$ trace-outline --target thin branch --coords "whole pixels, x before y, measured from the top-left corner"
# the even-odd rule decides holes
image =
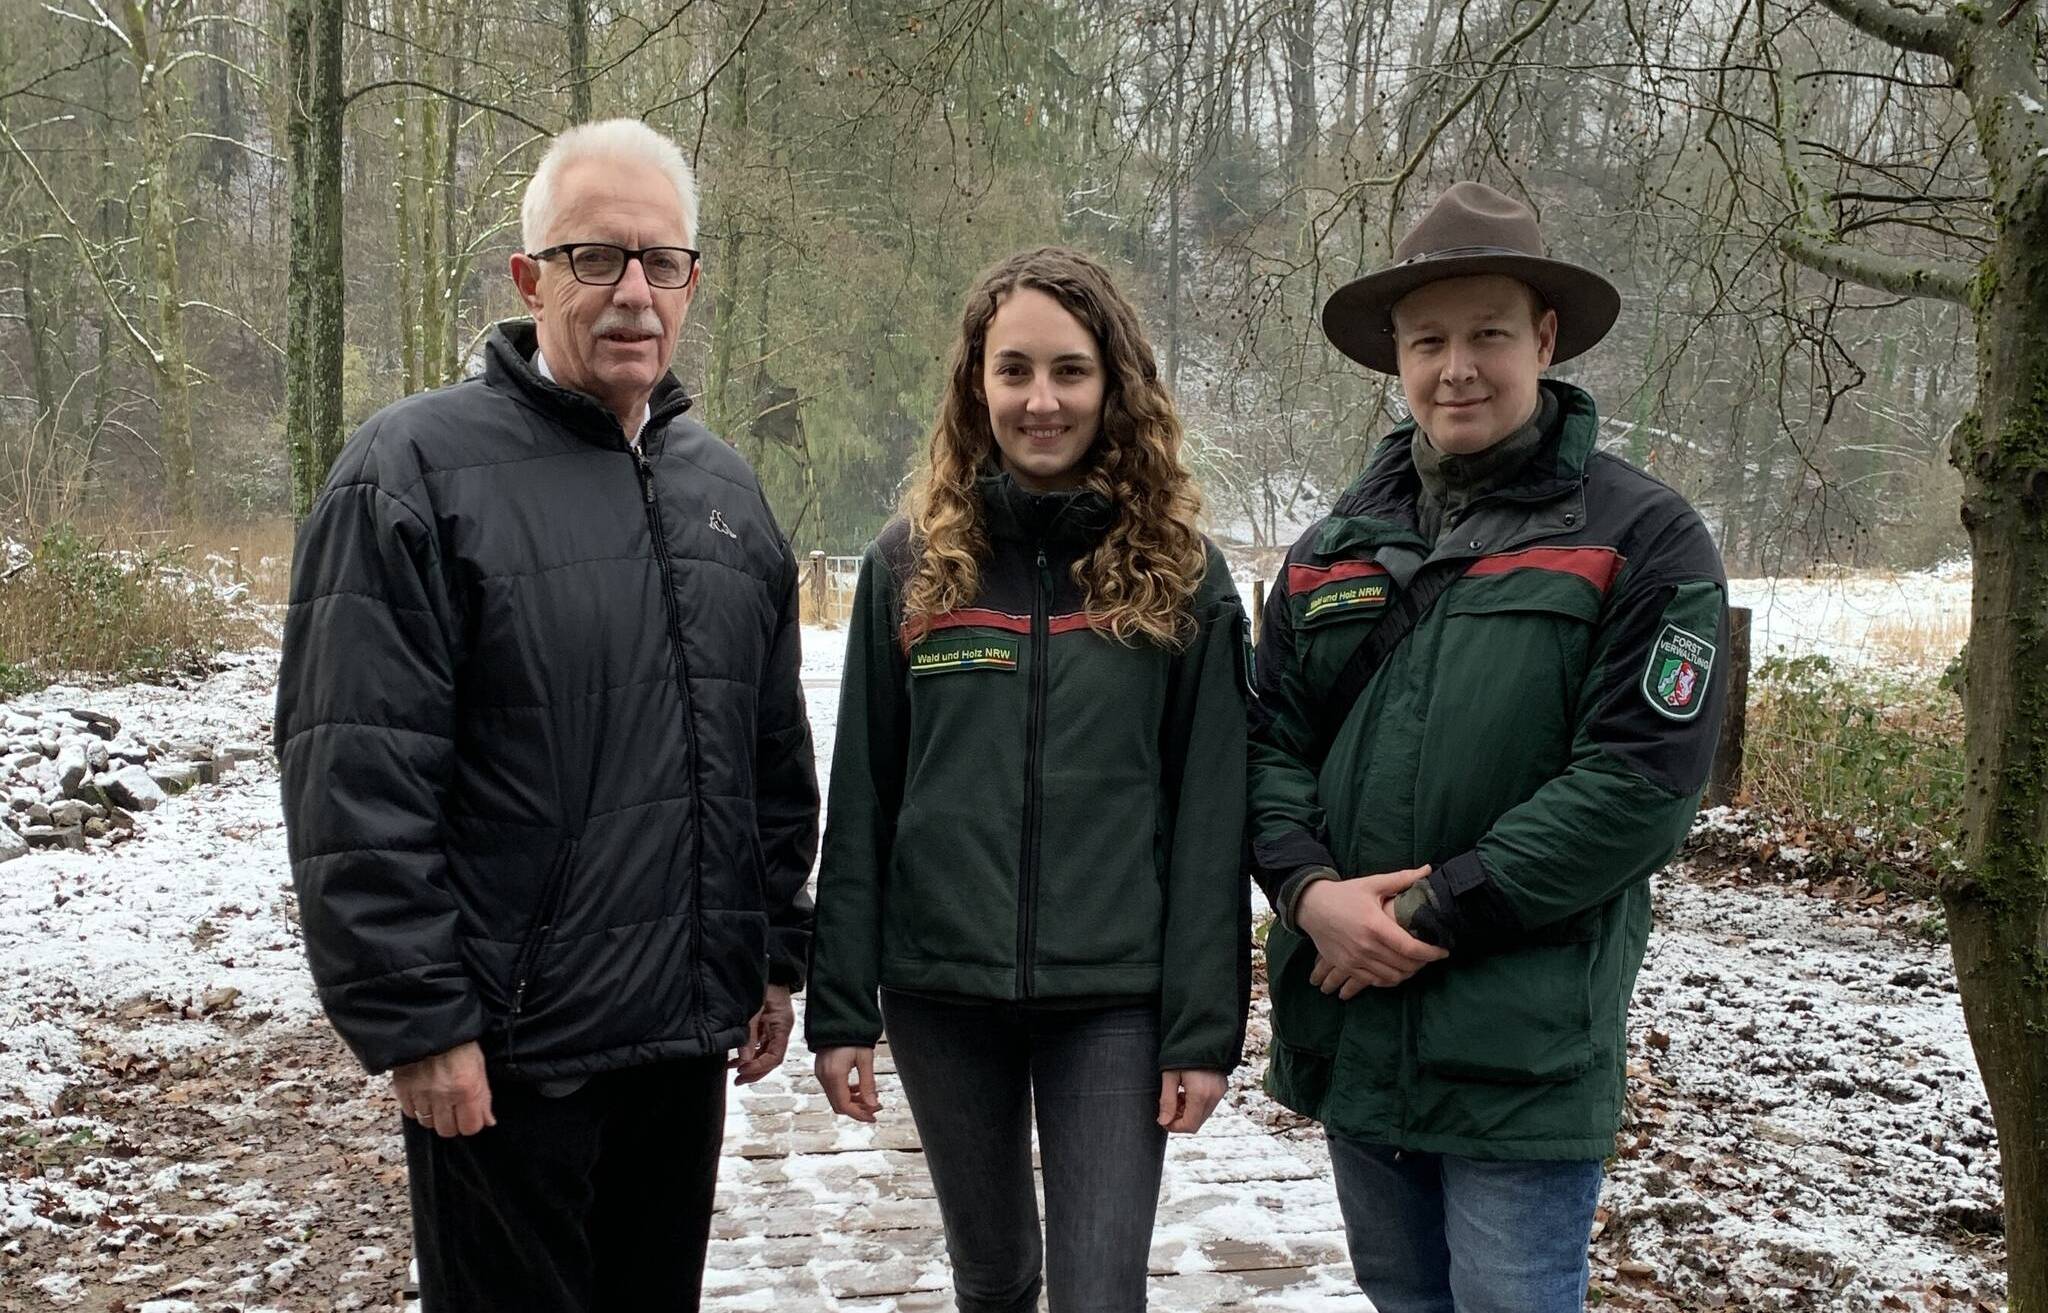
[[[1401,168],[1392,175],[1359,179],[1348,186],[1315,217],[1319,220],[1348,211],[1354,199],[1367,189],[1390,188],[1389,219],[1398,205],[1401,191],[1427,159],[1444,131],[1483,90],[1491,76],[1517,49],[1534,35],[1557,8],[1561,0],[1547,1],[1523,26],[1507,36],[1488,58],[1481,74],[1472,78],[1468,87],[1434,122]]]
[[[187,300],[180,303],[180,309],[202,308],[213,311],[238,324],[279,357],[285,359],[285,351],[244,317],[219,305],[200,300]]]
[[[202,140],[219,142],[231,145],[274,163],[284,163],[284,158],[243,140],[214,133],[192,131],[181,134],[176,140],[180,143],[190,140]]]
[[[100,27],[112,33],[123,45],[132,49],[132,44],[127,33],[106,14],[97,4],[93,6],[97,14],[97,18],[90,18],[55,5],[46,3],[42,6],[46,11],[61,18],[81,23],[91,27]]]
[[[1968,307],[1975,271],[1960,263],[1894,256],[1793,231],[1778,240],[1779,250],[1788,258],[1805,267],[1835,279],[1902,296],[1932,298]]]
[[[1823,199],[1829,203],[1841,201],[1855,201],[1906,206],[1921,206],[1947,204],[1988,205],[1991,199],[1989,195],[1942,195],[1922,193],[1904,194],[1845,190],[1826,193]]]
[[[23,162],[45,196],[61,219],[71,238],[75,253],[81,265],[89,271],[109,310],[120,323],[124,331],[159,369],[165,364],[162,356],[120,305],[100,268],[100,262],[93,258],[86,236],[52,188],[39,167],[4,122],[0,120],[0,136]]]
[[[64,74],[84,69],[112,56],[111,49],[95,52],[66,65],[39,73],[27,82],[0,93],[0,104],[21,95],[32,93],[37,87]]]
[[[203,60],[220,64],[260,87],[267,88],[269,84],[265,79],[233,61],[210,50],[196,48],[182,51],[164,63],[159,74],[165,77],[189,60]]]
[[[1795,76],[1795,81],[1806,81],[1832,77],[1840,77],[1887,82],[1907,89],[1943,92],[1952,92],[1955,88],[1951,82],[1928,82],[1909,79],[1896,74],[1866,70],[1827,68],[1800,73]],[[1747,71],[1764,71],[1753,68]]]
[[[1955,16],[1937,17],[1898,7],[1881,0],[1818,0],[1824,7],[1855,28],[1898,49],[1951,59],[1956,57],[1963,39],[1959,21]]]
[[[710,117],[709,94],[719,78],[740,54],[765,15],[768,5],[767,0],[762,0],[732,47],[710,71],[697,89],[641,110],[639,117],[645,120],[664,110],[700,96],[705,98],[704,110],[699,117],[698,131],[689,157],[694,160],[702,158],[704,136]]]
[[[423,81],[402,78],[381,80],[359,87],[343,96],[342,105],[346,108],[365,95],[378,90],[396,87],[406,87],[425,91],[457,103],[503,116],[520,124],[545,137],[552,138],[556,131],[543,126],[515,111],[496,104],[476,100]]]

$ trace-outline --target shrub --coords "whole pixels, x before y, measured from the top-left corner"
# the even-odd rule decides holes
[[[245,627],[206,579],[186,568],[184,548],[111,549],[102,542],[81,536],[68,526],[58,526],[44,535],[27,556],[9,567],[0,585],[0,695],[14,695],[71,672],[130,673],[198,667],[243,633]]]
[[[1839,666],[1823,655],[1766,658],[1752,674],[1744,759],[1745,786],[1752,806],[1773,816],[1833,866],[1861,876],[1877,888],[1907,887],[1928,894],[1957,837],[1965,782],[1961,701],[1945,681],[1930,675],[1884,672]]]

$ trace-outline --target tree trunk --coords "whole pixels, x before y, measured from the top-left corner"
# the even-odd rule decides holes
[[[1175,0],[1170,9],[1173,23],[1173,51],[1168,63],[1172,84],[1168,161],[1168,240],[1167,261],[1166,370],[1168,391],[1177,391],[1182,352],[1181,334],[1182,194],[1185,184],[1183,158],[1185,90],[1190,71],[1187,60],[1193,43],[1182,38],[1182,4]]]
[[[342,273],[342,0],[292,0],[286,15],[287,57],[292,95],[288,121],[291,242],[288,271],[286,439],[291,468],[292,511],[296,520],[308,513],[344,440],[343,376],[344,283]]]
[[[457,180],[462,114],[452,101],[446,108],[439,172],[440,224],[439,260],[432,272],[436,295],[436,317],[439,333],[433,344],[435,383],[442,386],[460,379],[457,305],[462,263],[454,225],[458,206]],[[452,21],[445,84],[454,94],[462,94],[465,62],[461,55],[465,34],[465,10],[457,8]]]
[[[412,144],[418,133],[416,121],[422,99],[407,88],[401,92],[396,130],[394,257],[403,393],[410,395],[422,386],[421,344],[417,301],[414,286],[419,208],[414,199],[418,164]],[[391,20],[403,35],[418,39],[420,29],[413,19],[413,0],[404,0],[393,6]],[[401,79],[418,76],[409,39],[399,41],[394,58],[394,76]]]
[[[1316,7],[1314,0],[1294,0],[1285,17],[1285,55],[1287,70],[1288,135],[1286,149],[1289,180],[1297,198],[1301,198],[1308,171],[1307,165],[1318,129],[1314,59]]]
[[[568,0],[566,21],[569,68],[570,116],[572,123],[584,123],[592,118],[591,88],[589,65],[589,39],[590,7],[589,0]]]
[[[154,378],[159,423],[158,438],[165,474],[167,511],[174,523],[187,524],[196,516],[196,463],[185,343],[181,273],[178,260],[173,153],[179,137],[172,122],[171,90],[164,66],[170,52],[161,48],[151,10],[138,0],[131,0],[123,12],[141,111],[144,176],[144,243],[158,334],[150,364]]]
[[[2048,518],[2048,287],[2048,149],[2013,102],[2044,95],[2032,56],[2041,20],[2030,14],[2008,28],[1978,23],[1956,63],[1991,170],[1995,243],[1975,286],[1978,410],[1959,427],[1951,455],[1966,481],[1963,516],[1973,548],[1973,598],[1965,674],[1965,743],[1970,775],[1964,806],[1965,870],[1944,883],[1943,896],[1965,1013],[1999,1136],[2008,1253],[2008,1302],[2012,1313],[2048,1313]]]
[[[2003,217],[1977,314],[1978,412],[1959,429],[1952,456],[1965,479],[1964,519],[1972,543],[1973,593],[1965,678],[1965,739],[1970,778],[1964,813],[1965,872],[1945,884],[1943,894],[1964,1009],[1998,1131],[2008,1247],[2008,1300],[2013,1313],[2048,1311],[2048,578],[2048,333],[2040,309],[2048,304],[2048,185]]]
[[[50,328],[47,324],[35,283],[33,245],[23,244],[16,257],[20,279],[23,327],[29,349],[31,382],[37,411],[36,423],[54,436],[57,430],[57,412],[59,404],[51,358]]]

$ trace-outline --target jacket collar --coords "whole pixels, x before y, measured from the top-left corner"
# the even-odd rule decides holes
[[[1089,488],[1036,493],[1020,487],[1009,472],[990,464],[975,481],[986,513],[990,539],[1083,549],[1093,546],[1107,531],[1115,519],[1115,508],[1106,497]]]
[[[1528,503],[1553,500],[1577,488],[1583,482],[1585,466],[1595,448],[1598,426],[1597,408],[1590,394],[1571,384],[1545,379],[1540,386],[1557,401],[1559,414],[1552,431],[1514,476],[1487,494],[1486,498]],[[1341,517],[1370,516],[1412,526],[1416,523],[1415,507],[1422,488],[1412,450],[1415,426],[1412,418],[1391,432],[1379,443],[1364,474],[1338,501],[1331,514]]]
[[[532,319],[514,318],[497,323],[485,343],[484,377],[487,385],[516,394],[533,407],[558,421],[580,438],[596,445],[624,450],[629,445],[615,415],[594,398],[541,376],[533,367],[533,357],[538,347],[537,327]],[[665,372],[649,399],[649,414],[641,432],[644,448],[651,452],[657,448],[666,423],[688,410],[692,401],[672,372]]]

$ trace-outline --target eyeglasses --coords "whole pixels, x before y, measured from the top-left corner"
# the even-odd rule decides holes
[[[567,256],[572,274],[582,284],[613,287],[621,280],[630,260],[639,259],[648,285],[659,288],[675,289],[687,286],[701,257],[700,251],[680,246],[656,246],[633,249],[607,243],[563,243],[529,254],[528,258],[541,261],[557,255]]]

